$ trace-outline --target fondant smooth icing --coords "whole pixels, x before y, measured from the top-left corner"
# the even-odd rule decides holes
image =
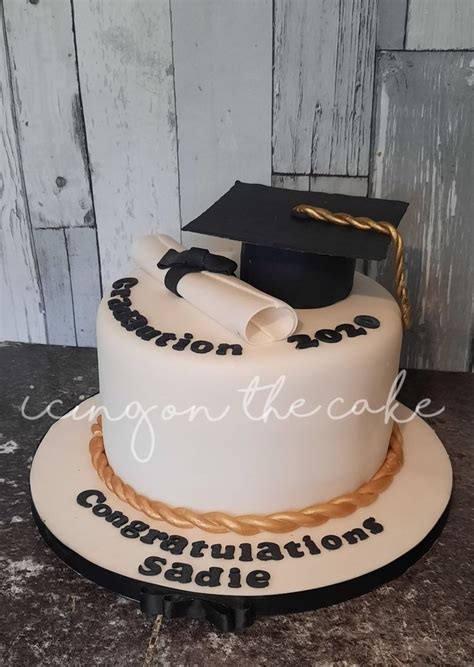
[[[324,588],[374,572],[408,553],[429,534],[445,510],[451,494],[452,472],[446,451],[434,432],[425,422],[401,405],[400,418],[413,420],[401,425],[405,448],[405,463],[387,490],[372,504],[346,517],[332,519],[320,527],[301,528],[286,534],[263,533],[252,536],[210,534],[198,528],[186,529],[171,528],[166,522],[153,520],[115,496],[99,478],[91,463],[87,445],[91,423],[86,419],[72,419],[70,413],[53,425],[40,444],[32,464],[30,480],[32,500],[38,516],[55,538],[82,557],[101,568],[138,581],[141,586],[157,584],[170,587],[179,592],[195,595],[210,593],[221,596],[272,596]],[[74,416],[86,414],[92,405],[101,402],[98,395],[84,402]],[[212,586],[199,575],[212,569],[219,568]],[[184,489],[185,481],[178,473],[174,479],[177,486]],[[309,608],[319,606],[320,597],[317,590]],[[257,583],[267,582],[264,587],[255,586],[257,576]],[[239,576],[240,586],[233,586]],[[106,577],[102,585],[110,586]]]
[[[99,309],[97,327],[101,402],[107,413],[102,421],[107,458],[116,473],[139,493],[172,505],[203,511],[219,510],[235,514],[276,512],[322,502],[354,489],[372,477],[385,458],[392,426],[384,412],[355,414],[334,420],[326,414],[331,405],[333,415],[340,415],[365,398],[371,409],[383,409],[397,373],[402,333],[399,307],[389,292],[367,277],[356,273],[353,291],[347,299],[326,308],[297,311],[299,323],[293,339],[257,346],[249,344],[168,291],[141,269],[133,274],[138,283],[130,287],[130,296],[106,294]],[[151,433],[144,420],[134,439],[139,419],[120,418],[132,403],[147,412]],[[264,420],[265,406],[279,411]],[[108,301],[118,300],[113,311]],[[311,416],[296,416],[318,410]],[[270,401],[271,386],[276,394]],[[119,302],[126,301],[128,312]]]

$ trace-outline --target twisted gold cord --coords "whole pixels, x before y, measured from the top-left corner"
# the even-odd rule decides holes
[[[100,478],[113,493],[139,511],[153,519],[164,521],[178,528],[191,528],[196,527],[212,533],[223,533],[232,532],[242,535],[254,535],[261,532],[282,533],[288,532],[300,527],[314,527],[325,523],[330,519],[348,516],[358,508],[368,506],[376,500],[379,494],[387,488],[403,464],[402,437],[399,427],[394,423],[386,458],[383,464],[371,479],[352,493],[338,497],[326,503],[315,504],[298,511],[279,512],[268,515],[246,515],[236,516],[217,511],[202,513],[186,508],[173,508],[162,502],[148,499],[123,482],[110,466],[105,452],[100,417],[91,429],[93,434],[89,444],[89,449],[92,463]]]
[[[293,213],[300,217],[329,222],[342,226],[350,226],[363,231],[376,231],[390,237],[392,243],[395,249],[395,275],[396,289],[403,323],[405,330],[411,327],[411,309],[408,297],[407,290],[406,280],[403,261],[403,240],[397,229],[391,224],[387,222],[377,222],[369,218],[363,217],[356,218],[344,213],[333,213],[325,209],[303,204],[294,207]]]

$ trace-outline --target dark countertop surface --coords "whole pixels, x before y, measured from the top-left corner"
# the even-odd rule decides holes
[[[39,413],[54,399],[62,400],[54,409],[60,415],[84,398],[98,392],[96,350],[24,344],[3,344],[0,348],[1,389],[0,464],[1,606],[0,663],[6,665],[240,665],[465,665],[474,663],[469,603],[470,564],[473,554],[472,532],[473,497],[472,432],[474,400],[474,375],[423,371],[410,371],[400,399],[412,408],[424,397],[432,398],[433,410],[446,405],[444,413],[429,421],[447,448],[454,468],[455,484],[450,516],[443,533],[430,551],[401,577],[364,596],[336,606],[312,612],[261,619],[241,635],[221,634],[203,621],[166,620],[160,625],[144,617],[135,603],[115,596],[74,573],[48,549],[38,534],[30,513],[28,478],[33,452],[53,420],[47,415],[30,422],[19,413],[25,397],[29,396],[27,414]]]

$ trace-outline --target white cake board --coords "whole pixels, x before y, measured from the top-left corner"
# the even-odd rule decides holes
[[[38,448],[32,464],[30,481],[34,517],[43,536],[51,547],[68,565],[88,578],[120,594],[140,601],[145,611],[172,616],[207,618],[225,630],[235,630],[249,624],[255,615],[317,608],[359,595],[399,575],[427,550],[440,532],[451,494],[452,472],[448,455],[434,431],[419,417],[400,425],[403,434],[404,464],[389,488],[371,505],[344,518],[334,519],[316,528],[305,528],[283,534],[261,533],[255,536],[242,536],[231,533],[213,534],[196,529],[177,529],[163,522],[153,520],[120,500],[101,481],[91,463],[89,453],[90,423],[87,419],[74,420],[66,415],[50,428]],[[141,540],[150,530],[141,531],[136,538],[123,536],[121,529],[92,511],[98,502],[135,520],[143,521],[151,529],[186,538],[188,544],[180,555],[163,549],[159,539],[148,545]],[[261,542],[277,544],[283,556],[281,560],[259,560],[257,556]],[[235,546],[234,559],[211,558],[211,547],[215,544]],[[154,574],[141,574],[138,569],[151,556],[162,558],[153,564]],[[191,544],[202,540],[208,545],[199,558],[191,555]],[[351,542],[343,535],[357,527],[368,536]],[[293,557],[284,545],[290,542],[300,543],[303,556]],[[214,575],[212,588],[206,575],[196,578],[198,572],[208,572],[210,568],[219,568],[223,571]],[[91,507],[80,506],[77,496],[86,490],[97,491],[85,500]],[[321,552],[311,554],[303,540],[308,535]],[[169,578],[177,571],[191,581],[184,583]],[[98,404],[97,395],[81,404],[81,413],[92,403]],[[251,551],[252,560],[240,560],[242,544],[246,544],[246,558]],[[406,407],[396,413],[404,419],[413,414]]]

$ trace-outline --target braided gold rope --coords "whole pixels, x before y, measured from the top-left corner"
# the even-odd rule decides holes
[[[109,489],[122,500],[153,519],[165,521],[173,526],[181,528],[191,528],[196,527],[212,533],[222,533],[233,532],[242,535],[253,535],[263,532],[281,533],[288,532],[300,527],[314,527],[325,523],[330,519],[348,516],[358,508],[368,506],[376,500],[379,494],[387,488],[403,464],[402,437],[398,424],[394,424],[385,461],[372,478],[352,493],[338,497],[326,503],[315,504],[298,511],[279,512],[268,515],[247,515],[235,516],[218,511],[202,513],[186,508],[172,508],[162,502],[148,499],[123,482],[110,466],[105,452],[100,420],[100,416],[98,420],[91,428],[93,434],[89,446],[92,464],[99,476]]]
[[[396,288],[403,324],[406,329],[410,328],[411,324],[411,310],[407,292],[407,287],[403,259],[403,240],[397,229],[391,224],[387,222],[377,222],[369,218],[363,217],[356,218],[344,213],[333,213],[325,209],[303,204],[294,207],[293,213],[299,217],[329,222],[342,226],[350,226],[363,231],[376,231],[390,237],[392,243],[395,249],[395,276]]]

